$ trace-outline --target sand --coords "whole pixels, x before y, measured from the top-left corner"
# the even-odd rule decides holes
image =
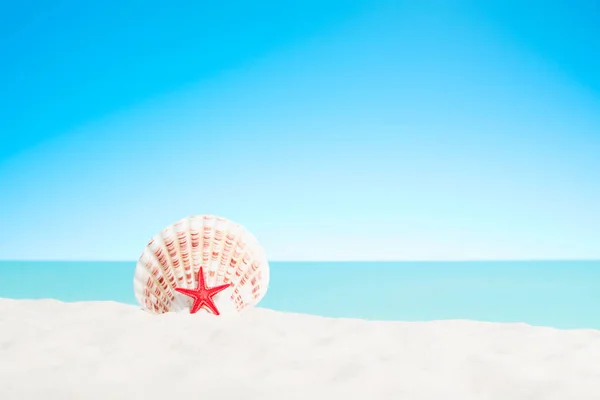
[[[257,308],[243,315],[220,317],[204,314],[171,313],[159,316],[149,315],[133,306],[110,302],[64,303],[52,300],[0,300],[0,400],[51,399],[174,399],[178,398],[195,399],[363,399],[518,400],[522,399],[559,400],[600,399],[600,330],[560,330],[523,324],[507,324],[466,321],[403,322],[377,322],[347,319],[335,319],[279,312]]]

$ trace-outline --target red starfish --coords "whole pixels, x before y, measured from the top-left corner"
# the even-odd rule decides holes
[[[204,306],[210,310],[216,315],[221,315],[215,304],[213,298],[216,294],[228,288],[232,284],[226,284],[211,288],[208,288],[206,285],[202,267],[199,268],[198,275],[198,284],[197,289],[174,288],[175,290],[194,299],[193,305],[190,310],[190,314],[194,314]]]

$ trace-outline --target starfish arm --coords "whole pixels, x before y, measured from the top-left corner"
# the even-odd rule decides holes
[[[218,293],[230,287],[232,285],[230,284],[225,284],[223,285],[222,285],[208,289],[208,293],[211,298]]]
[[[205,302],[204,300],[199,298],[195,298],[192,306],[190,309],[190,314],[194,314],[201,309],[203,305]]]
[[[176,291],[183,294],[194,297],[197,293],[197,291],[193,289],[179,288],[175,288]]]
[[[212,299],[209,301],[204,301],[204,306],[212,311],[212,313],[218,316],[220,313]]]

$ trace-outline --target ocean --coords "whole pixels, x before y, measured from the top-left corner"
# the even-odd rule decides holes
[[[600,261],[527,261],[519,262],[498,261],[494,262],[272,262],[270,288],[259,306],[276,310],[334,317],[364,318],[374,320],[424,321],[446,319],[465,319],[498,322],[523,322],[533,325],[570,329],[589,328],[600,329]],[[109,300],[136,305],[132,287],[135,262],[80,262],[0,261],[0,298],[29,299],[51,298],[69,302]]]

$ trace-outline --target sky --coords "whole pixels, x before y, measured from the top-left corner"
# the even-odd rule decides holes
[[[598,1],[407,1],[347,0],[186,2],[157,0],[88,2],[70,0],[0,3],[0,259],[57,260],[137,260],[149,238],[169,224],[188,215],[217,214],[241,223],[258,237],[271,260],[459,260],[600,259],[600,26]]]

